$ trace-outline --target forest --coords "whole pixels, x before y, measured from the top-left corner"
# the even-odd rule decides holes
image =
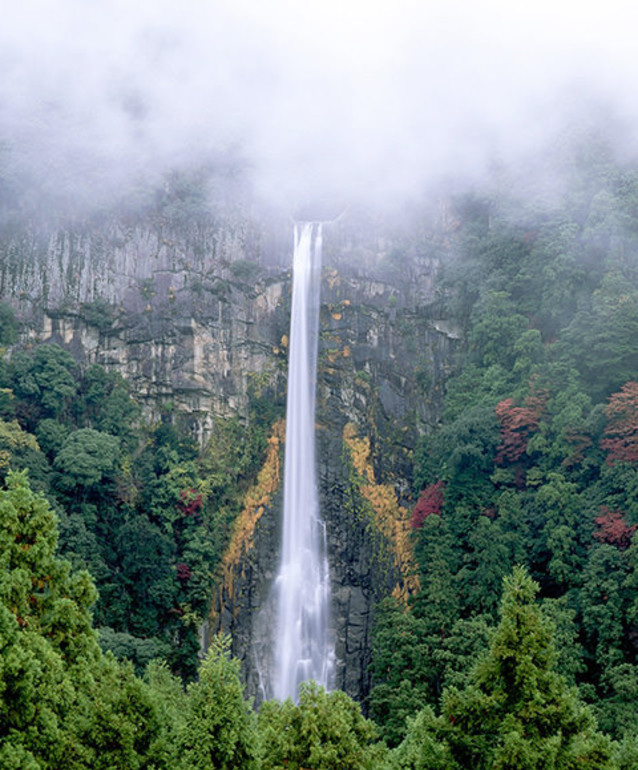
[[[60,345],[16,346],[21,328],[8,304],[0,310],[0,477],[0,768],[25,770],[40,768],[200,768],[454,770],[461,768],[629,770],[638,766],[638,249],[638,168],[617,156],[605,138],[591,136],[555,151],[562,183],[549,191],[502,172],[487,184],[449,196],[447,225],[415,234],[413,247],[443,255],[438,279],[445,315],[461,325],[463,345],[445,388],[445,406],[438,425],[422,434],[414,450],[411,529],[419,588],[405,605],[389,597],[377,606],[371,660],[372,688],[367,702],[359,705],[344,693],[305,684],[298,703],[267,701],[258,710],[245,698],[239,668],[226,636],[218,636],[200,662],[198,628],[209,610],[215,575],[245,491],[261,466],[271,428],[285,408],[261,389],[258,376],[251,384],[249,418],[216,418],[212,439],[203,450],[177,427],[169,403],[157,423],[146,423],[126,380],[98,365],[82,368]]]

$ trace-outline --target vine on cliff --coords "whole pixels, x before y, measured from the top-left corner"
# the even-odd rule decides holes
[[[252,548],[254,532],[257,524],[279,487],[281,479],[281,470],[280,449],[285,436],[285,421],[279,420],[275,424],[268,442],[266,458],[255,483],[246,494],[242,511],[234,523],[233,533],[221,563],[220,604],[224,602],[224,597],[233,598],[235,593],[235,583],[237,572],[245,556]],[[217,613],[214,606],[210,613],[213,618]]]
[[[409,596],[417,591],[419,587],[410,535],[410,524],[409,511],[398,503],[394,488],[389,484],[381,484],[376,481],[371,458],[370,441],[368,437],[358,438],[355,426],[349,422],[344,428],[343,440],[354,469],[353,480],[370,509],[375,527],[391,545],[393,563],[400,576],[399,580],[393,591],[393,596],[406,603]]]

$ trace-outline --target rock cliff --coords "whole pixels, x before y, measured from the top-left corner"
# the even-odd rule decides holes
[[[81,363],[101,363],[127,377],[150,420],[170,403],[173,416],[205,444],[215,415],[246,414],[249,378],[256,372],[263,374],[278,393],[285,388],[291,249],[290,226],[284,219],[266,222],[232,210],[216,217],[206,214],[176,216],[164,207],[141,216],[108,214],[87,222],[47,228],[42,225],[6,229],[0,247],[0,295],[12,305],[22,325],[21,346],[53,341],[67,347]],[[438,419],[445,376],[453,362],[457,334],[449,320],[440,318],[436,248],[415,229],[397,229],[367,215],[351,213],[325,228],[317,410],[317,432],[321,505],[327,531],[332,581],[337,663],[335,684],[359,699],[367,695],[370,630],[375,602],[390,592],[405,598],[413,586],[408,521],[411,487],[411,455],[418,432]],[[278,560],[283,425],[275,425],[262,472],[249,493],[220,570],[219,588],[203,636],[221,628],[233,633],[235,653],[242,659],[250,693],[259,697],[261,672],[268,658],[269,595]]]

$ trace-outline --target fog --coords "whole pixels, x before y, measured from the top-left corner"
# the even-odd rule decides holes
[[[280,0],[28,0],[4,9],[0,40],[0,173],[8,189],[30,189],[34,196],[90,204],[113,200],[132,186],[152,183],[169,169],[236,157],[250,170],[256,196],[287,208],[307,199],[403,200],[448,177],[477,178],[495,163],[509,164],[538,152],[559,127],[597,113],[630,127],[638,118],[633,79],[638,69],[638,48],[633,40],[638,14],[627,2],[583,3],[540,0],[522,9],[510,1],[329,0],[300,2]]]

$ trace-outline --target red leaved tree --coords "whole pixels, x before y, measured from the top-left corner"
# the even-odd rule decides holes
[[[181,562],[176,565],[177,571],[177,578],[180,583],[184,586],[190,579],[192,575],[191,569],[189,565],[185,563]]]
[[[411,526],[416,529],[422,526],[426,518],[431,515],[441,515],[442,507],[444,503],[444,490],[445,486],[444,481],[440,480],[426,487],[421,493],[411,515]]]
[[[607,543],[615,546],[622,550],[629,548],[633,534],[637,529],[636,525],[629,525],[625,520],[621,511],[613,511],[606,506],[600,506],[601,515],[595,518],[595,522],[599,529],[594,533],[594,537],[601,542]]]
[[[195,517],[196,521],[200,519],[201,511],[203,507],[203,498],[201,494],[196,491],[193,487],[189,489],[180,490],[180,499],[176,506],[186,517]]]
[[[501,425],[501,434],[502,444],[498,447],[495,459],[496,464],[516,463],[526,451],[530,435],[538,428],[541,416],[545,406],[546,397],[532,392],[525,401],[524,406],[515,406],[513,399],[506,399],[497,404],[495,411]]]
[[[605,437],[600,442],[601,447],[608,452],[606,463],[611,466],[619,462],[638,463],[638,382],[630,381],[624,385],[620,391],[611,395],[605,410],[608,422],[604,432]]]

